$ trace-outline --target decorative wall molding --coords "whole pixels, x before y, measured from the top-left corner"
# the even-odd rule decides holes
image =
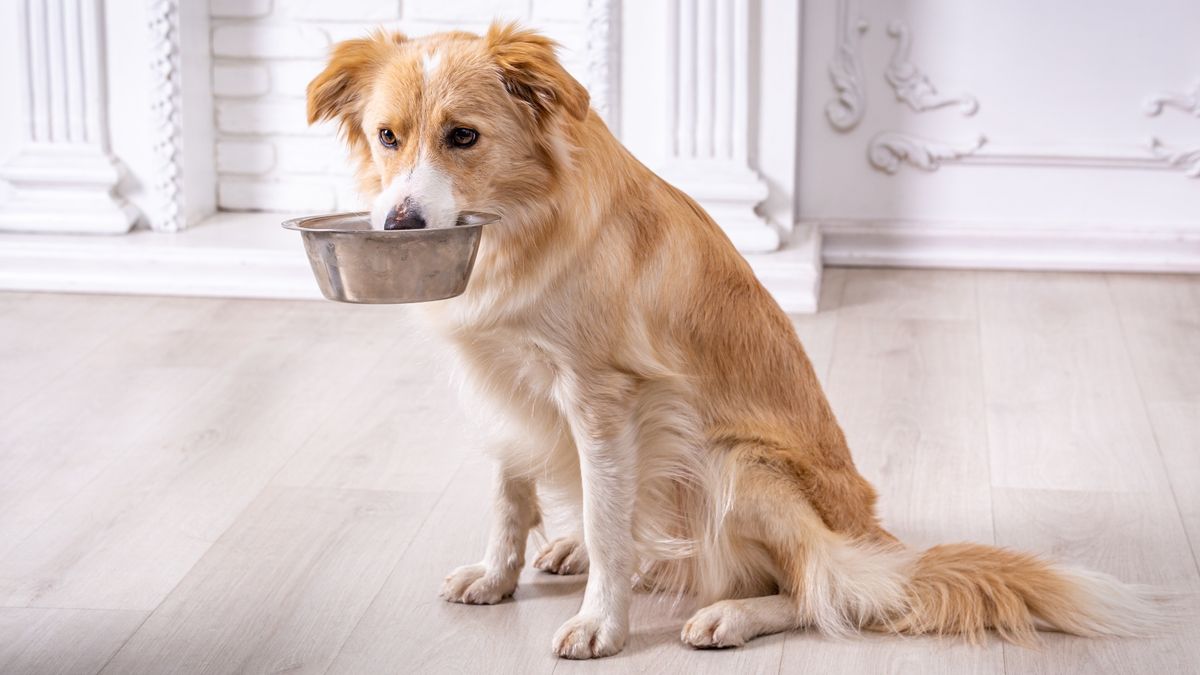
[[[945,161],[963,165],[1100,169],[1181,170],[1190,178],[1200,178],[1200,147],[1188,149],[1171,148],[1158,138],[1153,138],[1139,150],[1137,146],[1105,148],[1058,148],[1003,146],[994,144],[981,134],[974,143],[955,143],[926,139],[894,131],[879,133],[868,142],[868,158],[872,167],[893,175],[905,163],[925,171],[937,171]]]
[[[1187,177],[1194,178],[1200,178],[1200,147],[1188,149],[1174,149],[1170,148],[1157,138],[1152,138],[1150,144],[1151,153],[1157,158],[1173,168],[1182,169]]]
[[[1150,153],[1169,167],[1183,170],[1186,176],[1192,178],[1200,178],[1200,147],[1185,149],[1172,148],[1156,137],[1150,139]],[[1200,80],[1198,80],[1190,92],[1161,92],[1148,99],[1143,107],[1148,116],[1159,116],[1167,106],[1176,108],[1200,119]]]
[[[676,131],[668,136],[663,171],[670,180],[698,200],[742,252],[761,252],[778,250],[782,242],[778,231],[754,210],[768,197],[768,185],[749,162],[749,46],[752,42],[748,0],[672,0],[668,22],[668,81],[672,83],[667,95],[668,128]]]
[[[897,44],[885,73],[885,78],[894,90],[897,100],[902,101],[915,111],[920,112],[937,109],[956,104],[964,116],[975,115],[979,107],[978,100],[971,94],[961,94],[953,96],[940,94],[927,76],[911,60],[911,32],[907,24],[900,20],[892,20],[888,26],[888,34],[896,38]]]
[[[897,132],[882,132],[871,138],[868,147],[868,158],[873,167],[892,175],[898,171],[903,162],[925,171],[936,171],[943,161],[958,160],[978,152],[987,142],[986,136],[981,135],[972,143],[953,144],[946,142],[926,139]]]
[[[837,95],[825,107],[826,116],[832,126],[839,131],[850,131],[861,121],[865,111],[866,100],[861,56],[859,52],[861,36],[869,28],[866,20],[857,14],[851,0],[839,0],[837,7],[837,37],[834,55],[828,71]]]
[[[620,0],[587,0],[586,17],[587,34],[586,39],[587,87],[591,95],[592,105],[615,135],[619,136],[620,48],[620,21],[621,13]]]
[[[1113,147],[1057,148],[1004,146],[993,143],[980,135],[976,150],[952,156],[939,155],[948,148],[963,150],[967,145],[954,146],[889,132],[876,137],[886,136],[879,144],[880,160],[890,166],[894,162],[898,169],[901,158],[925,170],[936,170],[941,161],[952,161],[965,166],[997,166],[1143,170],[1183,170],[1188,177],[1200,177],[1200,149],[1173,149],[1155,137],[1145,144]],[[932,167],[922,166],[926,150],[937,156]],[[915,160],[910,156],[892,159],[892,153],[915,153]],[[876,167],[891,173],[895,172],[877,164]]]
[[[1144,105],[1144,110],[1148,116],[1156,116],[1161,114],[1165,107],[1173,107],[1196,117],[1200,118],[1200,79],[1194,85],[1191,92],[1161,92],[1147,99]]]
[[[1034,270],[1166,272],[1200,273],[1200,232],[1184,230],[1135,231],[1100,227],[1072,228],[993,223],[976,223],[971,226],[889,219],[885,220],[833,220],[820,223],[824,262],[829,265]]]
[[[137,220],[137,210],[114,193],[125,172],[110,153],[107,113],[103,6],[100,0],[23,0],[20,6],[21,57],[24,79],[23,95],[27,124],[23,125],[24,147],[0,169],[0,176],[14,186],[10,198],[0,205],[0,230],[106,233],[126,233]]]
[[[180,182],[183,174],[183,150],[182,146],[180,68],[179,0],[149,0],[149,23],[151,42],[150,62],[152,73],[152,105],[157,125],[154,131],[153,147],[157,162],[156,173],[152,187],[159,203],[159,211],[149,219],[151,228],[158,231],[177,231],[185,227],[183,192]]]

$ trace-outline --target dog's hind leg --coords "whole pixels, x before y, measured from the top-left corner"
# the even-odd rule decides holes
[[[493,513],[494,518],[484,559],[481,563],[459,567],[445,578],[440,595],[448,601],[469,604],[494,604],[512,595],[516,588],[519,575],[525,561],[525,548],[530,530],[541,521],[534,481],[501,465],[497,482]]]
[[[748,445],[733,449],[734,464],[729,475],[734,487],[732,498],[700,560],[702,599],[745,598],[719,601],[697,612],[682,631],[683,642],[700,647],[737,646],[756,636],[812,625],[830,635],[844,635],[893,616],[906,602],[905,584],[913,558],[881,531],[873,537],[855,537],[831,530],[810,502],[803,482],[788,466],[786,451]],[[766,596],[758,577],[768,571],[778,594]],[[765,565],[759,555],[771,562]]]
[[[687,644],[700,648],[737,647],[758,636],[768,635],[798,628],[802,623],[795,601],[789,596],[777,594],[768,596],[720,601],[701,609],[690,618],[682,630],[681,639]]]

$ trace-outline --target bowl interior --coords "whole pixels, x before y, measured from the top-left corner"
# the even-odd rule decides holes
[[[291,219],[283,222],[283,227],[290,230],[314,232],[371,232],[378,235],[393,236],[420,236],[421,234],[436,231],[430,229],[408,230],[375,230],[370,226],[370,212],[348,212]],[[476,212],[461,212],[454,227],[476,227],[496,222],[500,218],[495,214]]]

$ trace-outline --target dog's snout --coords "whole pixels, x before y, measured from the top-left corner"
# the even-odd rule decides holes
[[[420,209],[406,201],[405,203],[394,207],[388,211],[384,224],[384,230],[425,229],[426,221]]]

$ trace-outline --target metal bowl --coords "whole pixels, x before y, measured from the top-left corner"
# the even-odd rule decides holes
[[[305,217],[284,221],[283,227],[301,233],[310,264],[323,295],[330,300],[354,303],[412,303],[446,299],[459,295],[465,290],[475,259],[483,226],[498,219],[496,215],[479,213],[460,213],[457,226],[449,228],[380,231],[370,228],[368,213],[358,212]]]

